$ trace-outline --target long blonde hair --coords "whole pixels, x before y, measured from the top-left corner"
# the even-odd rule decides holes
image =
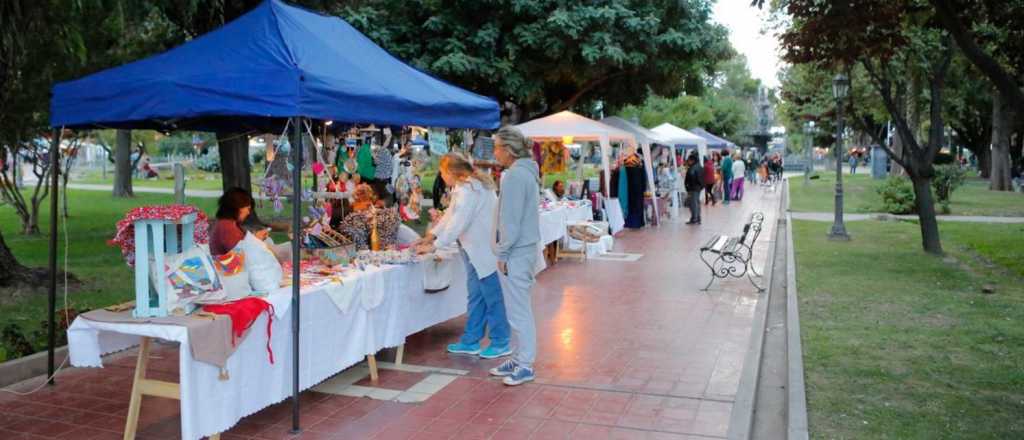
[[[439,167],[454,176],[460,181],[472,178],[476,179],[488,189],[495,189],[496,185],[490,175],[486,170],[476,168],[465,155],[457,152],[450,152],[441,157]]]

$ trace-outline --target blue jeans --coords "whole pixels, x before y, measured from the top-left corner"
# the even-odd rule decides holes
[[[479,343],[485,334],[485,330],[489,330],[489,336],[492,347],[508,347],[510,340],[510,328],[506,313],[502,290],[497,271],[480,280],[474,267],[471,263],[466,253],[461,251],[466,268],[467,278],[468,302],[467,309],[468,317],[460,343],[472,345]]]
[[[723,184],[724,202],[727,203],[731,200],[730,194],[730,190],[732,183],[733,178],[731,176],[727,177],[723,176],[723,180],[724,180]]]

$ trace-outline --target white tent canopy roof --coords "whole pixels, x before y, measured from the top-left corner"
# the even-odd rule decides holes
[[[631,133],[582,116],[569,111],[564,111],[542,118],[532,120],[516,126],[525,136],[535,140],[542,139],[561,139],[566,136],[571,136],[578,141],[600,141],[602,137],[606,137],[611,142],[625,142],[635,145],[637,138]]]
[[[618,116],[611,116],[600,120],[601,123],[624,130],[633,134],[640,143],[647,144],[662,143],[659,135],[646,128]]]
[[[706,147],[707,142],[704,138],[688,131],[668,123],[664,123],[650,130],[659,136],[660,143],[668,145],[679,145],[699,147]]]

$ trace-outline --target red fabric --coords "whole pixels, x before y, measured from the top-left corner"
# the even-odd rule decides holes
[[[236,221],[228,219],[218,219],[210,235],[210,251],[211,255],[217,256],[226,254],[234,248],[245,236],[245,232],[241,229]]]
[[[208,305],[203,305],[203,311],[216,314],[227,315],[231,318],[232,324],[232,344],[236,344],[236,339],[242,337],[260,315],[265,311],[268,313],[267,328],[267,347],[270,363],[273,364],[274,360],[271,345],[271,339],[272,333],[271,326],[274,314],[273,307],[270,303],[260,298],[254,297],[248,297],[231,302],[222,304]]]
[[[703,181],[705,185],[711,185],[715,183],[716,179],[714,162],[709,158],[704,161],[703,168]]]
[[[209,237],[208,233],[209,225],[206,214],[195,206],[185,205],[159,205],[155,206],[143,206],[134,208],[127,213],[124,218],[117,222],[115,235],[107,244],[121,246],[122,254],[129,266],[134,266],[135,252],[135,245],[134,222],[141,220],[160,220],[177,221],[189,214],[196,214],[196,219],[194,224],[193,243],[198,244],[208,243]]]

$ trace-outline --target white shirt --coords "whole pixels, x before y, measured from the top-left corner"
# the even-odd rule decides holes
[[[491,247],[493,241],[495,218],[498,200],[494,191],[487,188],[476,179],[472,178],[455,186],[450,193],[450,204],[431,232],[436,237],[435,246],[441,248],[458,241],[465,251],[479,278],[483,279],[497,271],[497,259]]]
[[[733,179],[740,179],[745,177],[745,163],[741,160],[734,160],[732,166]]]

